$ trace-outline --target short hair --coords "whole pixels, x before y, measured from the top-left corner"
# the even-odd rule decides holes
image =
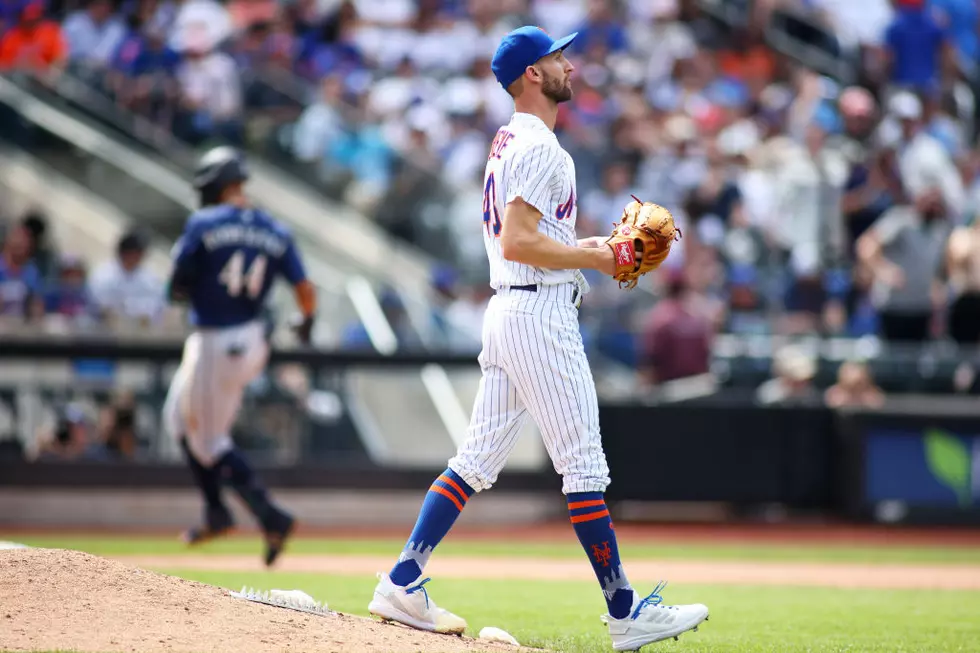
[[[138,230],[130,230],[123,235],[118,242],[117,247],[117,253],[121,255],[126,252],[133,251],[145,251],[147,246],[144,234]]]

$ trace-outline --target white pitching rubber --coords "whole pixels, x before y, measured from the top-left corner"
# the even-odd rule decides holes
[[[276,589],[266,592],[261,592],[244,586],[240,592],[232,592],[231,596],[269,605],[314,614],[325,615],[330,613],[327,604],[315,601],[312,597],[300,590],[280,590]]]
[[[519,642],[511,635],[502,629],[494,627],[485,627],[479,631],[478,639],[485,641],[508,644],[515,646],[520,646]]]

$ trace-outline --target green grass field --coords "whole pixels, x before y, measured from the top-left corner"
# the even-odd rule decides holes
[[[849,590],[819,588],[676,584],[668,587],[664,594],[667,603],[704,602],[711,608],[711,619],[696,633],[685,634],[678,642],[669,641],[642,649],[646,652],[664,651],[718,653],[947,653],[980,651],[980,592]],[[502,627],[527,645],[572,652],[611,651],[608,638],[598,616],[606,609],[595,583],[565,581],[535,582],[507,580],[475,581],[436,578],[427,587],[437,602],[466,617],[474,637],[484,625]],[[817,546],[672,544],[624,545],[624,558],[805,561],[980,564],[980,550],[934,547],[910,548]],[[261,589],[301,589],[336,610],[365,616],[375,579],[371,577],[279,572],[204,572],[162,568],[164,572],[235,590],[245,585]],[[120,537],[116,538],[34,537],[13,539],[35,546],[79,549],[101,555],[149,554],[161,556],[187,552],[174,538]],[[290,547],[290,554],[396,554],[402,542],[390,540],[329,540],[297,539]],[[449,542],[439,549],[439,555],[506,555],[513,550],[504,543]],[[245,537],[216,542],[196,551],[206,554],[259,554],[259,540]],[[567,544],[534,543],[522,545],[521,556],[561,557],[582,556],[574,541]]]
[[[980,651],[980,593],[966,592],[853,591],[807,588],[704,586],[669,586],[664,595],[670,603],[703,602],[712,610],[712,618],[697,632],[645,649],[707,653],[768,653],[861,652],[888,653]],[[438,578],[428,585],[435,601],[466,617],[475,636],[484,625],[504,628],[524,644],[565,651],[584,652],[610,651],[609,640],[599,619],[606,607],[594,584],[577,582],[470,581]],[[176,575],[238,590],[243,586],[301,588],[316,599],[328,601],[332,609],[364,615],[375,583],[373,578],[311,575],[183,572],[173,570]]]

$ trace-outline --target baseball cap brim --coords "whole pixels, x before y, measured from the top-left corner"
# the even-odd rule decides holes
[[[557,51],[566,49],[574,41],[579,32],[575,32],[554,42],[551,48],[546,52],[544,56],[550,55]]]

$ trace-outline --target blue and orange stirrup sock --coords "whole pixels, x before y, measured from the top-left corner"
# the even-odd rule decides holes
[[[589,558],[606,600],[610,616],[617,618],[624,618],[631,612],[634,594],[623,569],[620,559],[617,542],[611,519],[602,494],[598,492],[569,493],[567,497],[570,519],[577,536]]]
[[[421,508],[417,521],[409,539],[397,562],[392,569],[389,576],[393,583],[405,587],[419,578],[433,550],[450,530],[474,491],[464,480],[449,468],[431,484]]]

